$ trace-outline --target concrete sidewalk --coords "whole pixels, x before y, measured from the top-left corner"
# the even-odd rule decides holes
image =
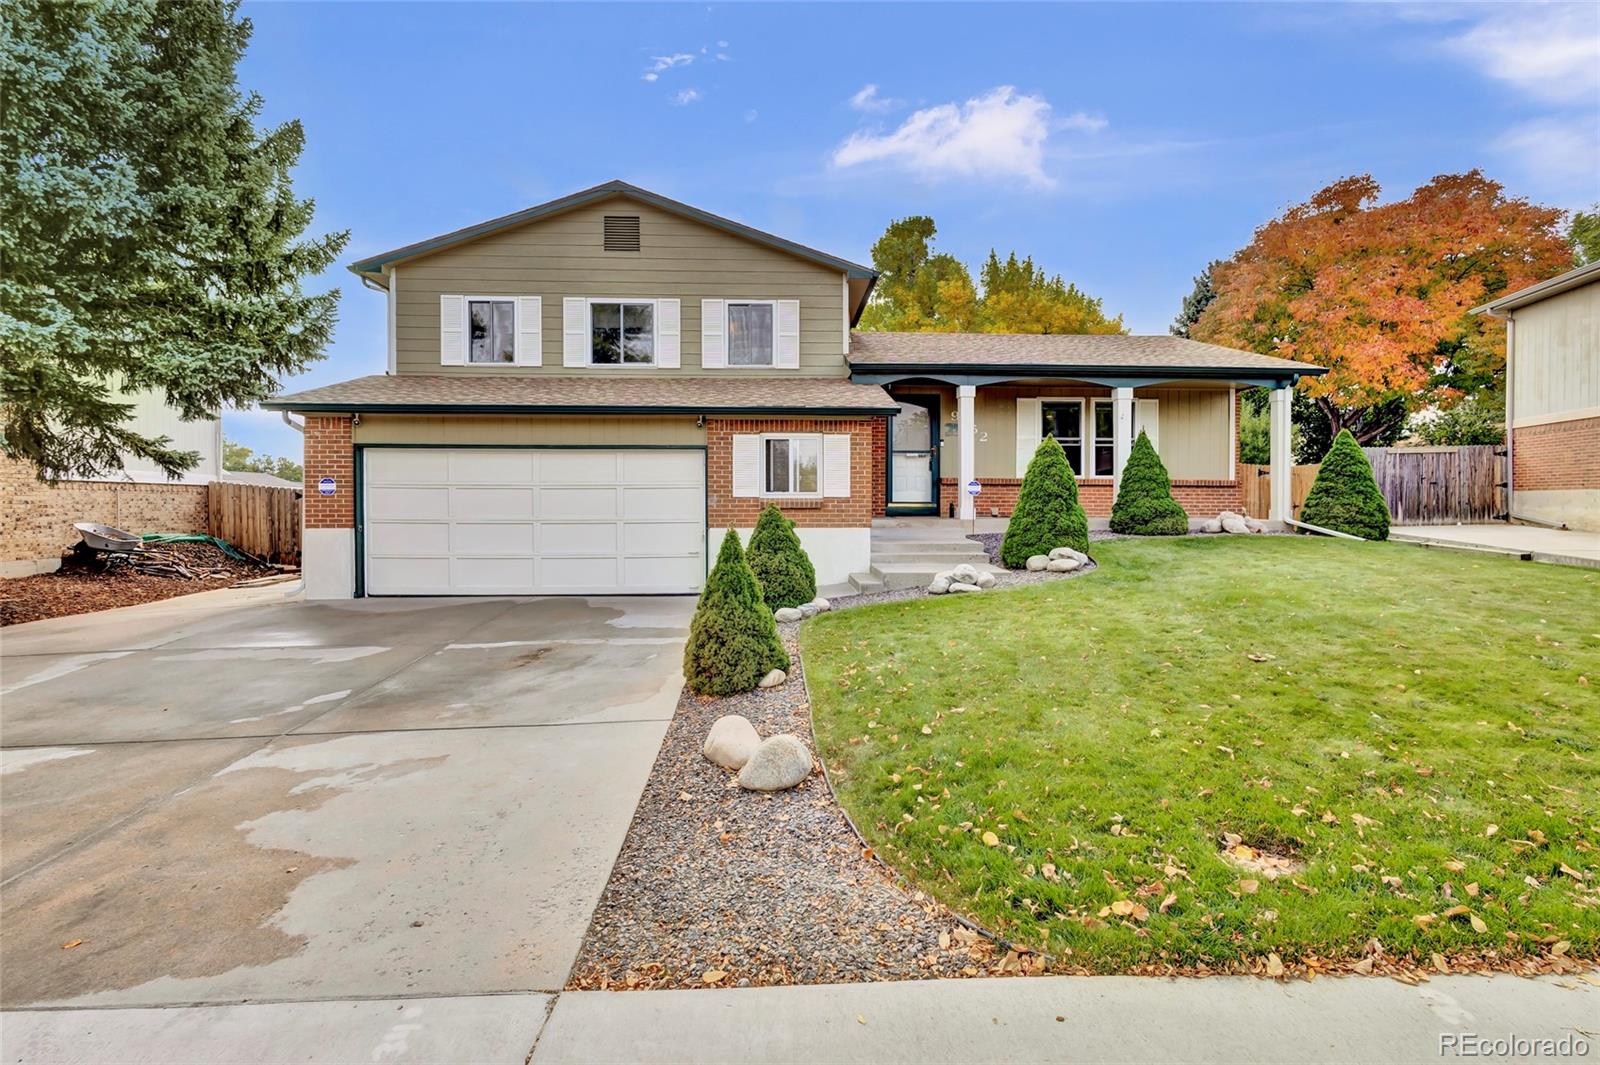
[[[1600,1055],[1600,989],[1571,979],[1453,976],[1410,987],[1385,978],[1335,978],[1277,983],[1248,978],[1189,980],[1125,977],[1052,977],[663,992],[566,992],[560,996],[531,1059],[534,1065],[580,1062],[811,1063],[964,1062],[1435,1062],[1459,1056],[1441,1048],[1441,1037],[1582,1039],[1592,1055]]]
[[[1390,540],[1445,548],[1475,550],[1549,563],[1595,568],[1600,568],[1600,533],[1495,522],[1478,524],[1395,526],[1390,531]]]

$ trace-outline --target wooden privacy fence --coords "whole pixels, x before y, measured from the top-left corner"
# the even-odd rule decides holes
[[[246,552],[280,564],[299,565],[301,558],[301,537],[300,492],[292,488],[216,481],[210,483],[208,494],[209,534],[225,540]]]
[[[1363,448],[1389,509],[1391,520],[1398,524],[1451,524],[1459,522],[1489,521],[1505,511],[1503,488],[1503,461],[1498,444],[1449,447]],[[1241,464],[1247,515],[1260,518],[1268,516],[1270,479],[1265,465]],[[1293,515],[1297,518],[1320,466],[1316,465],[1295,466],[1292,485]]]

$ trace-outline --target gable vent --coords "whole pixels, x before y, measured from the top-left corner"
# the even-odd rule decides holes
[[[609,216],[604,216],[604,250],[614,252],[636,252],[640,250],[640,216]]]

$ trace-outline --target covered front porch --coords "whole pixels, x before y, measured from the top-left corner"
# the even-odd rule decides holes
[[[1080,498],[1091,519],[1109,516],[1121,475],[1139,431],[1147,434],[1169,472],[1175,497],[1194,518],[1244,509],[1238,444],[1242,394],[1253,387],[1270,389],[1272,519],[1290,517],[1290,400],[1296,380],[1321,368],[1170,337],[857,333],[850,354],[852,380],[885,386],[898,408],[888,425],[882,462],[883,516],[940,516],[968,520],[1009,516],[1026,470],[1041,438],[1051,435],[1061,444],[1078,479]]]

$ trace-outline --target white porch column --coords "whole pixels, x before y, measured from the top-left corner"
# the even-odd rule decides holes
[[[959,478],[957,486],[958,514],[961,520],[974,520],[976,511],[975,499],[967,491],[967,484],[975,478],[975,402],[976,386],[960,384],[957,388],[957,419],[960,444],[959,463]]]
[[[1291,478],[1292,474],[1291,435],[1292,386],[1271,390],[1270,397],[1269,445],[1270,451],[1270,487],[1269,520],[1284,521],[1292,518]]]
[[[1112,389],[1113,407],[1113,442],[1114,448],[1113,471],[1113,499],[1119,489],[1121,477],[1133,445],[1134,390],[1130,387],[1118,387]]]

